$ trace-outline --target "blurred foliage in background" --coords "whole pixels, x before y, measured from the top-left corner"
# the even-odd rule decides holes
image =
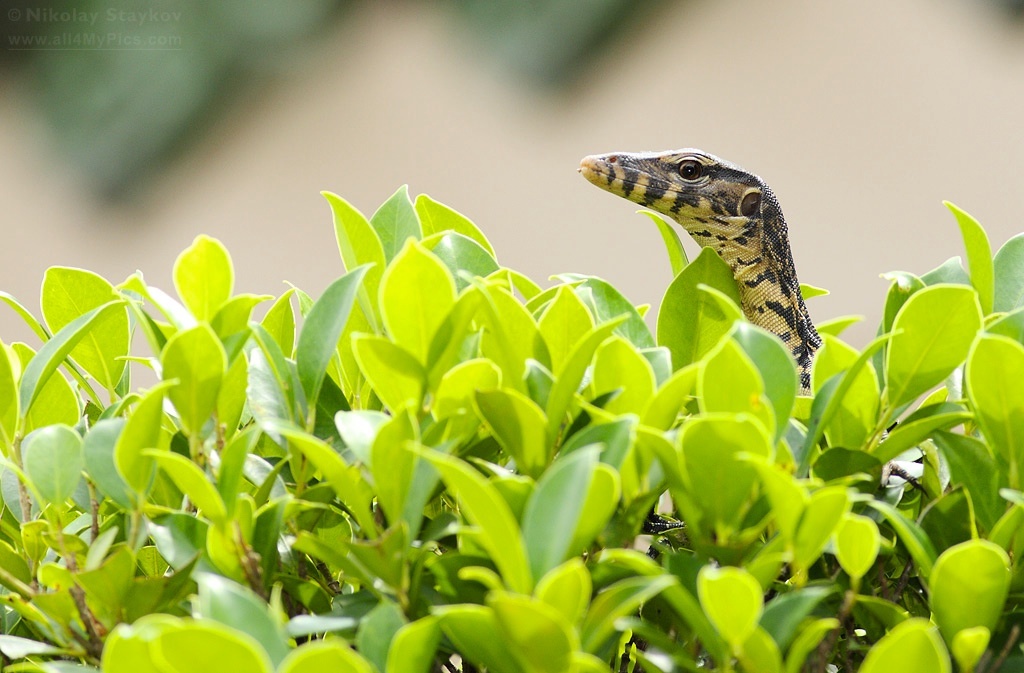
[[[294,0],[284,3],[267,0],[74,0],[15,0],[2,11],[0,54],[8,65],[24,66],[30,95],[51,129],[60,152],[102,197],[120,198],[144,184],[160,167],[198,138],[205,123],[243,84],[256,82],[294,64],[310,43],[308,38],[351,16],[360,3],[349,0]],[[545,86],[561,86],[573,77],[594,47],[638,13],[636,5],[625,0],[588,0],[585,12],[575,0],[452,0],[443,7],[507,68]],[[655,3],[643,3],[646,14]]]

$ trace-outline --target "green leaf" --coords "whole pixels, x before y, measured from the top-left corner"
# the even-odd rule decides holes
[[[23,416],[27,414],[49,378],[72,350],[91,329],[111,313],[123,307],[123,303],[119,300],[107,303],[93,309],[73,320],[65,326],[44,344],[24,369],[19,388],[20,410]]]
[[[163,376],[166,381],[177,379],[178,383],[169,389],[168,395],[179,415],[186,432],[193,435],[198,435],[216,407],[218,396],[227,365],[226,355],[220,341],[209,325],[201,324],[190,329],[178,332],[170,338],[162,354]]]
[[[419,241],[422,237],[421,226],[415,209],[409,198],[407,185],[403,185],[383,204],[379,208],[370,219],[370,223],[379,238],[386,260],[390,264],[406,244],[407,239],[411,237]]]
[[[494,592],[488,598],[487,605],[493,609],[500,628],[515,657],[520,660],[524,670],[539,673],[563,673],[571,669],[571,654],[580,647],[578,636],[567,620],[554,608],[532,597],[515,595],[507,592]]]
[[[982,334],[973,345],[968,359],[965,376],[968,394],[983,433],[994,453],[1002,458],[1009,467],[1008,482],[1011,488],[1019,489],[1022,483],[1024,464],[1024,388],[1020,384],[1024,371],[1024,345],[1002,336]]]
[[[32,430],[54,424],[76,425],[82,416],[79,404],[79,398],[72,386],[60,372],[54,372],[42,387],[32,408],[26,416],[22,432],[28,432]],[[23,369],[35,356],[35,352],[24,343],[16,343],[11,347],[22,364],[18,369]],[[17,402],[17,394],[12,393],[13,400]]]
[[[806,626],[794,640],[788,651],[786,659],[786,673],[800,673],[808,656],[811,652],[815,650],[827,634],[840,627],[840,621],[834,618],[816,619]]]
[[[225,524],[227,517],[226,508],[216,488],[197,465],[190,460],[172,452],[147,449],[142,454],[155,460],[160,467],[169,475],[176,485],[202,513],[207,519],[216,524]]]
[[[563,422],[575,395],[597,349],[612,332],[623,318],[618,318],[598,325],[588,332],[573,348],[560,375],[556,379],[549,394],[546,409],[549,436],[556,436]]]
[[[850,508],[846,486],[828,486],[820,489],[811,494],[810,499],[802,514],[793,543],[793,564],[795,574],[802,574],[819,557],[838,526]]]
[[[250,590],[217,575],[202,572],[196,579],[198,587],[198,597],[196,608],[200,617],[213,620],[250,636],[260,643],[275,665],[280,664],[290,651],[284,635],[266,602]]]
[[[467,604],[441,606],[435,609],[435,613],[439,618],[442,630],[460,654],[466,659],[496,673],[530,673],[523,669],[510,649],[498,622],[497,617],[492,609],[481,605]]]
[[[864,445],[877,422],[879,399],[879,386],[876,374],[870,365],[865,364],[855,373],[845,394],[838,400],[838,404],[824,431],[830,446],[857,449]],[[812,371],[812,388],[816,393],[820,391],[826,381],[837,374],[849,370],[858,359],[857,351],[837,338],[824,334],[822,347],[815,356]]]
[[[656,384],[653,368],[632,343],[619,336],[613,336],[602,344],[596,351],[593,369],[592,387],[596,396],[607,392],[620,391],[603,407],[609,412],[615,414],[633,413],[639,415],[644,409],[655,392]]]
[[[854,315],[852,316],[843,316],[829,320],[823,321],[816,324],[816,328],[821,336],[829,335],[834,336],[839,336],[849,327],[863,320],[863,316]]]
[[[776,440],[780,438],[786,427],[794,406],[796,396],[799,391],[799,383],[795,363],[791,355],[778,338],[759,327],[746,322],[737,322],[732,337],[759,370],[764,386],[764,392],[770,403],[775,414]]]
[[[21,368],[19,358],[12,349],[0,341],[0,444],[2,444],[4,454],[8,453],[8,448],[12,446],[17,433],[20,414],[17,380]]]
[[[947,429],[970,419],[972,415],[957,405],[950,403],[940,403],[923,407],[904,419],[872,453],[879,460],[885,462],[893,459],[908,449],[919,444],[938,430]]]
[[[836,556],[843,570],[857,583],[870,569],[874,565],[880,546],[880,536],[877,526],[873,520],[862,515],[846,514],[835,532],[835,548]]]
[[[143,395],[128,418],[114,448],[114,461],[119,474],[138,497],[147,493],[151,485],[155,469],[154,460],[142,454],[145,449],[166,447],[166,442],[162,441],[162,424],[164,416],[162,409],[164,396],[171,383],[164,382],[152,388]]]
[[[550,460],[550,448],[547,436],[547,420],[542,409],[526,396],[512,389],[501,389],[490,391],[477,391],[474,402],[477,413],[487,424],[495,438],[505,451],[515,459],[517,468],[525,474],[536,477],[542,473]]]
[[[816,393],[812,405],[808,428],[803,446],[798,453],[797,476],[805,476],[808,471],[812,450],[822,438],[825,429],[839,409],[843,399],[855,381],[862,367],[866,366],[869,360],[877,352],[892,338],[892,334],[883,334],[873,339],[841,377],[833,376]]]
[[[492,391],[498,388],[501,382],[501,371],[492,361],[481,358],[475,358],[458,364],[443,375],[434,396],[432,408],[435,418],[442,419],[472,411],[472,404],[476,391]]]
[[[920,279],[925,285],[929,286],[944,283],[963,285],[971,285],[970,279],[963,267],[959,256],[954,256],[935,268],[921,275]]]
[[[752,673],[782,673],[782,658],[780,650],[771,637],[764,629],[755,627],[748,638],[742,643],[737,657],[743,666],[743,670]]]
[[[205,620],[182,623],[180,627],[163,632],[151,645],[154,660],[161,669],[180,673],[216,673],[228,670],[245,671],[249,673],[271,673],[273,666],[258,641],[250,636],[212,621]]]
[[[364,534],[373,537],[378,528],[371,512],[371,505],[374,495],[363,478],[358,465],[349,466],[326,442],[312,435],[280,422],[272,422],[269,429],[286,438],[321,472],[337,496],[346,506],[363,529]]]
[[[112,500],[123,509],[131,509],[132,503],[127,484],[118,472],[114,458],[115,447],[125,426],[125,419],[103,419],[96,423],[85,436],[83,444],[83,455],[85,470],[101,494]]]
[[[426,383],[426,374],[417,359],[409,352],[385,338],[369,335],[359,335],[353,338],[353,352],[360,369],[382,402],[392,411],[397,411],[407,407],[420,408]]]
[[[698,391],[702,411],[707,413],[718,412],[748,413],[762,423],[770,435],[776,435],[775,413],[764,394],[764,383],[758,370],[737,342],[725,339],[712,351],[707,358],[698,380]]]
[[[521,392],[526,392],[524,377],[527,361],[533,359],[550,369],[550,357],[536,322],[528,310],[508,291],[499,287],[478,286],[477,290],[482,294],[484,300],[474,319],[483,330],[480,341],[480,355],[489,358],[501,368],[505,385],[515,388]]]
[[[279,346],[283,354],[287,357],[291,357],[293,353],[295,337],[295,316],[290,297],[295,293],[295,289],[289,289],[276,300],[268,310],[261,323],[270,336]]]
[[[90,310],[120,298],[111,284],[97,274],[79,269],[63,267],[51,267],[45,273],[41,293],[42,313],[51,331],[56,333],[72,321]],[[70,356],[103,387],[112,391],[120,380],[126,365],[124,358],[128,353],[130,337],[128,314],[123,304],[119,310],[110,312],[96,323],[71,351]]]
[[[731,269],[711,248],[704,248],[696,258],[677,275],[665,292],[657,318],[657,343],[670,349],[672,357],[673,368],[677,370],[700,359],[729,332],[734,322],[743,316],[739,308],[739,295]],[[698,290],[698,286],[704,284],[726,293],[737,304],[734,312],[724,308],[709,295]]]
[[[81,475],[84,465],[81,437],[71,428],[65,425],[53,425],[36,430],[25,437],[22,446],[24,470],[39,496],[48,503],[60,506],[72,495],[81,479]]]
[[[993,262],[994,270],[994,295],[993,310],[999,312],[1008,312],[1024,306],[1024,234],[1019,234],[1007,241],[996,254]]]
[[[348,646],[336,640],[326,641],[318,640],[306,643],[294,649],[286,656],[277,669],[277,673],[321,673],[325,671],[345,671],[349,673],[374,673],[373,666]]]
[[[551,359],[552,371],[556,376],[560,374],[566,363],[573,348],[594,326],[593,320],[589,311],[570,286],[562,285],[557,290],[554,298],[546,307],[538,322],[540,332],[546,342]]]
[[[933,434],[933,439],[947,461],[951,475],[951,485],[963,485],[970,494],[979,523],[986,530],[991,531],[1005,509],[1005,504],[998,495],[999,485],[999,470],[991,451],[986,444],[975,438],[939,430]]]
[[[951,673],[951,664],[949,655],[940,638],[936,627],[923,618],[911,618],[899,624],[869,650],[860,668],[860,673],[887,673],[891,671],[901,671],[901,673]]]
[[[830,294],[828,290],[823,288],[804,283],[800,283],[801,296],[805,301],[820,296],[826,296]]]
[[[537,598],[560,611],[570,624],[580,626],[590,603],[592,584],[591,576],[581,558],[575,557],[548,571],[537,583],[535,594]]]
[[[533,577],[540,578],[580,550],[570,548],[573,541],[592,481],[593,472],[598,469],[599,447],[591,446],[576,451],[557,461],[539,479],[522,518],[522,533]],[[609,501],[614,493],[602,493],[601,501]]]
[[[766,605],[758,624],[769,633],[780,649],[786,650],[793,641],[802,622],[809,616],[822,601],[835,593],[835,589],[829,586],[810,586],[776,596]]]
[[[324,292],[308,312],[298,339],[295,356],[297,373],[310,409],[315,409],[327,368],[337,349],[338,341],[347,322],[362,281],[369,267],[358,267],[332,283]]]
[[[361,622],[355,637],[355,645],[361,655],[365,656],[379,672],[387,669],[388,650],[395,635],[406,623],[406,619],[397,605],[389,600],[381,600]]]
[[[738,526],[748,508],[757,479],[755,468],[748,462],[737,458],[742,453],[765,457],[772,454],[772,445],[763,423],[746,414],[715,413],[694,418],[684,425],[680,437],[687,495],[701,510],[698,522],[691,522],[691,516],[683,512],[688,523],[695,523],[698,530],[713,524],[719,536],[726,536]]]
[[[741,568],[704,566],[697,577],[698,596],[703,610],[718,631],[734,651],[739,651],[742,645],[757,627],[763,610],[763,596],[761,586],[751,574]]]
[[[404,625],[396,633],[391,644],[387,657],[386,673],[428,673],[435,656],[441,635],[437,617],[431,615]]]
[[[1011,562],[1006,552],[991,541],[974,539],[958,544],[945,550],[936,561],[928,582],[930,601],[933,617],[947,643],[952,643],[956,634],[965,629],[976,627],[986,627],[992,633],[1000,620],[1010,587],[1011,577]]]
[[[930,575],[937,555],[933,544],[919,524],[912,520],[907,518],[898,510],[888,503],[878,500],[868,500],[867,505],[880,512],[894,530],[917,565],[922,576],[926,578]]]
[[[981,313],[976,292],[971,288],[953,285],[936,285],[924,289],[911,296],[897,314],[893,323],[893,336],[886,354],[885,373],[888,405],[896,407],[912,400],[946,378],[965,358],[975,335],[981,327]]]
[[[499,266],[492,255],[476,241],[460,233],[439,234],[425,239],[422,244],[446,266],[454,278],[457,290],[461,290],[470,285],[473,277],[485,278],[499,270]]]
[[[476,225],[465,216],[446,205],[434,200],[425,194],[421,194],[416,197],[414,207],[423,228],[423,233],[427,236],[447,231],[451,231],[472,240],[487,252],[492,258],[496,257],[495,251],[488,240]]]
[[[994,289],[995,285],[994,276],[994,268],[991,248],[987,235],[982,227],[972,216],[948,201],[944,201],[944,205],[953,213],[959,225],[966,251],[971,282],[978,294],[980,304],[983,315],[991,313],[993,309]]]
[[[211,325],[220,338],[225,340],[229,337],[247,329],[253,309],[262,302],[273,298],[269,295],[256,295],[247,293],[234,296],[221,306],[212,320]]]
[[[616,622],[627,615],[631,614],[645,602],[669,588],[677,585],[676,577],[667,575],[632,577],[621,580],[604,589],[594,598],[580,631],[582,647],[587,653],[596,654],[606,647],[616,631]]]
[[[462,512],[472,525],[480,528],[479,541],[501,573],[503,579],[511,590],[521,593],[530,593],[533,587],[533,580],[526,551],[517,522],[507,504],[494,486],[465,462],[435,451],[427,451],[424,456],[437,468],[449,489],[453,491],[461,506]]]
[[[4,634],[0,636],[0,650],[6,658],[13,660],[39,655],[48,656],[59,656],[65,654],[65,650],[46,643],[27,638]]]
[[[442,262],[419,243],[413,242],[405,246],[386,270],[381,282],[380,301],[384,324],[391,339],[414,355],[422,365],[429,365],[427,358],[434,335],[443,322],[455,303],[456,289],[451,275]]]
[[[197,320],[207,322],[212,320],[220,308],[231,296],[234,284],[234,273],[231,259],[226,249],[220,241],[205,235],[201,235],[196,237],[191,245],[179,255],[174,264],[173,277],[175,288],[183,303]]]
[[[658,213],[647,210],[636,211],[650,218],[657,226],[666,248],[670,263],[673,277],[677,276],[689,263],[685,250],[682,245],[680,238],[674,227],[663,219]]]
[[[987,649],[990,641],[991,635],[989,629],[982,627],[971,627],[960,631],[953,638],[950,648],[960,670],[965,671],[973,670]]]
[[[622,316],[627,318],[615,328],[615,332],[629,340],[636,348],[650,348],[656,345],[649,329],[637,310],[617,289],[602,279],[591,277],[576,286],[575,290],[594,313],[595,323],[601,323]]]
[[[891,280],[892,284],[888,290],[884,307],[881,333],[890,332],[893,328],[893,322],[897,313],[911,296],[926,286],[925,282],[913,273],[895,271],[881,275],[883,279]]]

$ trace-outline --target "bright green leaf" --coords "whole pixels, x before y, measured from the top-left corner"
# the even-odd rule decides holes
[[[971,282],[978,294],[979,300],[983,315],[991,313],[993,309],[994,289],[994,268],[991,247],[986,233],[980,224],[970,215],[950,202],[945,200],[944,205],[952,212],[958,223],[966,251]]]
[[[836,557],[844,570],[854,581],[858,581],[868,572],[875,562],[880,546],[880,535],[877,526],[873,520],[862,515],[846,514],[834,533]]]
[[[638,213],[647,216],[655,223],[664,242],[669,259],[673,277],[677,276],[689,263],[685,250],[682,245],[680,238],[674,227],[663,219],[658,213],[646,210],[639,210]]]
[[[221,343],[209,325],[201,324],[193,328],[178,332],[169,339],[162,355],[163,375],[165,380],[177,379],[178,383],[169,389],[168,395],[179,415],[186,431],[192,435],[198,435],[216,407],[219,392],[227,366],[226,355]]]
[[[322,673],[326,671],[344,671],[348,673],[374,673],[373,667],[355,651],[342,642],[334,640],[308,642],[293,650],[286,656],[277,669],[277,673]]]
[[[428,236],[441,232],[452,231],[470,239],[483,248],[491,257],[495,257],[495,251],[488,240],[476,225],[465,216],[446,205],[434,200],[425,194],[421,194],[416,197],[414,207],[423,228],[423,233]]]
[[[981,326],[981,313],[976,292],[971,288],[953,285],[936,285],[924,289],[911,296],[896,315],[893,324],[893,336],[886,354],[885,371],[887,399],[890,406],[896,407],[910,401],[939,383],[964,361],[971,343]]]
[[[760,585],[754,577],[741,568],[704,566],[697,577],[698,596],[703,610],[717,630],[735,651],[739,651],[743,643],[755,631],[763,609],[763,593]]]
[[[505,501],[492,484],[463,461],[431,450],[426,456],[440,472],[449,489],[454,492],[460,503],[464,515],[472,525],[480,528],[479,540],[499,570],[509,588],[520,593],[531,593],[533,582],[528,559],[517,522]]]
[[[936,627],[923,618],[911,618],[896,626],[870,649],[860,668],[860,673],[888,673],[892,671],[900,671],[904,673],[951,673],[951,664],[949,654],[943,644]]]
[[[230,298],[234,284],[234,273],[231,259],[226,249],[219,240],[204,235],[196,236],[192,244],[178,256],[174,264],[173,275],[175,289],[185,305],[198,321],[211,321],[222,305]]]
[[[110,283],[95,273],[79,269],[63,267],[52,267],[45,272],[41,293],[42,313],[51,331],[56,333],[73,320],[90,310],[120,298]],[[103,387],[112,391],[121,378],[126,365],[124,358],[128,353],[130,336],[127,310],[122,306],[119,310],[113,311],[96,321],[91,328],[71,351],[70,356]]]
[[[1021,385],[1024,375],[1024,345],[1002,336],[983,334],[976,341],[969,355],[965,374],[967,390],[979,424],[992,450],[1007,463],[1009,468],[1009,484],[1011,488],[1021,488],[1024,467],[1024,389]]]
[[[928,582],[930,598],[929,602],[934,619],[947,643],[952,643],[957,633],[967,628],[984,627],[993,632],[1000,620],[1009,591],[1011,578],[1010,559],[1006,552],[996,544],[986,540],[970,540],[944,550],[936,561]]]
[[[671,352],[673,367],[677,369],[698,360],[723,338],[742,315],[738,307],[740,300],[732,271],[726,263],[710,248],[704,248],[698,256],[677,275],[666,291],[659,310],[657,322],[657,340],[659,345],[668,347]],[[735,312],[725,309],[709,295],[697,289],[700,284],[711,286],[724,292],[737,304]]]
[[[386,270],[381,282],[380,301],[385,326],[391,339],[414,355],[422,365],[428,365],[427,358],[434,335],[454,305],[456,292],[452,276],[442,262],[419,243],[412,242],[405,246]]]

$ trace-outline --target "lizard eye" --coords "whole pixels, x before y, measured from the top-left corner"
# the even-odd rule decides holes
[[[701,177],[703,170],[702,164],[698,161],[690,159],[682,162],[679,166],[678,170],[680,175],[684,180],[693,181],[698,179]]]
[[[740,213],[744,216],[750,217],[756,213],[761,201],[761,192],[753,191],[746,194],[743,198],[740,204]]]

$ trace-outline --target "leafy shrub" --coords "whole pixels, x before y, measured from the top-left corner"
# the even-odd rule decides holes
[[[277,298],[233,293],[232,261],[219,241],[199,236],[174,264],[175,299],[134,275],[116,287],[87,270],[51,268],[42,283],[42,322],[9,295],[0,295],[43,340],[38,352],[18,343],[0,348],[0,440],[3,450],[0,575],[4,656],[9,670],[146,672],[330,670],[389,673],[464,670],[504,673],[630,671],[951,671],[1018,667],[1024,518],[1024,237],[1013,238],[993,259],[985,234],[973,219],[953,207],[966,241],[969,276],[955,258],[923,276],[893,273],[878,338],[860,352],[837,336],[852,318],[824,323],[811,396],[800,396],[794,364],[781,341],[742,320],[729,268],[708,250],[688,264],[674,232],[660,222],[676,273],[659,311],[655,339],[636,307],[601,278],[564,274],[548,289],[499,264],[487,239],[469,219],[423,195],[412,203],[403,187],[368,220],[340,197],[326,193],[347,272],[315,300],[294,287]],[[668,493],[662,511],[686,526],[639,539],[647,514]],[[130,376],[145,366],[160,382],[137,391]],[[128,355],[135,332],[152,355]]]

